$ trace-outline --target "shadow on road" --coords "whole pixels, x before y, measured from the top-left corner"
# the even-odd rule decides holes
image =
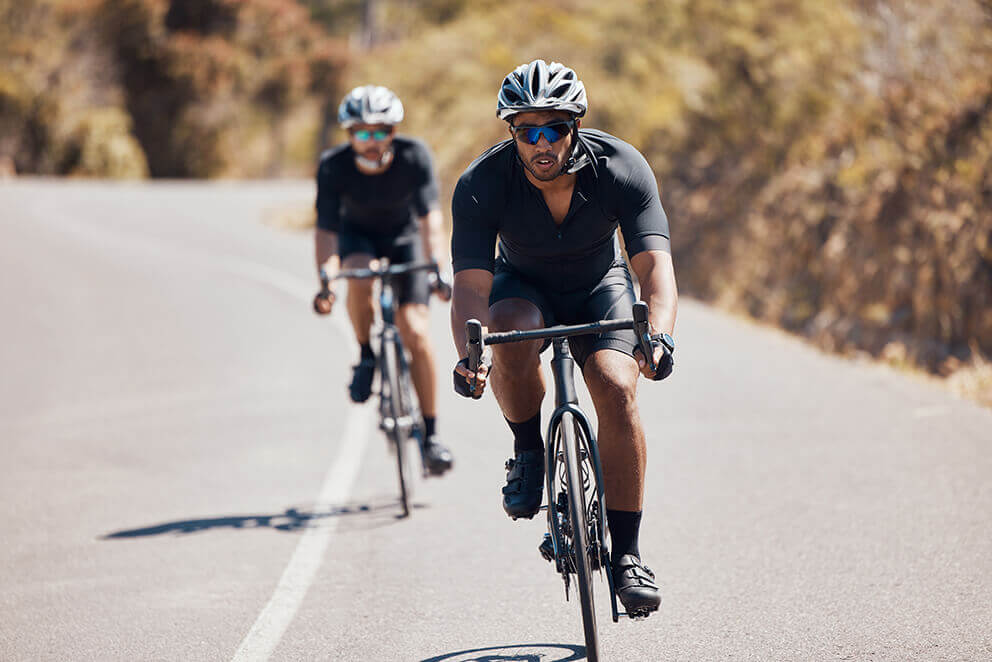
[[[283,513],[269,514],[237,515],[172,521],[145,527],[118,531],[100,536],[102,540],[122,539],[171,534],[179,535],[196,533],[214,529],[246,529],[269,528],[284,532],[294,532],[313,527],[330,518],[349,517],[359,517],[365,520],[363,528],[375,528],[393,523],[402,518],[399,501],[391,497],[366,502],[332,506],[298,507],[287,508]],[[414,509],[424,508],[424,504],[413,504]]]
[[[586,659],[586,651],[584,646],[563,644],[518,644],[514,645],[500,646],[459,651],[423,659],[419,662],[570,662]]]

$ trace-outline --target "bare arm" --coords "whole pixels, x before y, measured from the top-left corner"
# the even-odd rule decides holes
[[[316,265],[318,272],[322,269],[325,270],[329,277],[333,277],[339,271],[338,240],[338,233],[329,231],[318,228],[315,232],[315,255]]]
[[[493,274],[487,270],[479,269],[466,269],[455,274],[454,279],[451,312],[451,324],[453,340],[460,360],[467,356],[465,328],[466,322],[470,319],[478,319],[484,327],[488,327],[489,321],[489,297],[493,281]]]
[[[641,297],[648,305],[651,325],[654,333],[673,333],[676,318],[678,299],[674,268],[672,258],[668,252],[656,250],[649,250],[638,253],[631,258],[631,265],[640,283]]]
[[[655,250],[647,250],[636,254],[630,260],[632,268],[640,282],[641,298],[648,304],[650,321],[653,333],[673,333],[677,310],[677,291],[672,256],[667,251]],[[657,378],[641,356],[638,361],[642,374],[649,379]],[[664,356],[664,349],[659,343],[654,352],[654,361],[657,365]],[[662,377],[670,371],[670,362],[667,372],[662,372]],[[635,358],[641,353],[637,352]]]
[[[419,218],[420,232],[423,243],[425,258],[429,261],[434,261],[441,265],[446,265],[448,261],[444,247],[446,243],[443,237],[443,215],[439,209],[433,209],[425,215]]]

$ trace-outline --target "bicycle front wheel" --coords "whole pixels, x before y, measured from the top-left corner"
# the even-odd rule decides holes
[[[403,350],[401,344],[396,340],[384,343],[382,362],[382,373],[381,377],[389,392],[388,412],[392,422],[388,427],[388,435],[394,447],[397,464],[401,506],[404,518],[410,515],[413,495],[413,473],[407,446],[407,441],[411,432],[410,424],[411,414],[410,398],[404,387],[404,377],[402,373],[405,363],[401,359],[400,354]]]
[[[587,517],[585,493],[585,483],[581,469],[581,449],[583,445],[578,438],[582,434],[571,413],[566,412],[562,416],[559,428],[561,436],[561,448],[565,457],[569,518],[571,523],[574,560],[585,638],[587,659],[591,662],[597,662],[599,658],[598,637],[594,600],[592,568],[590,563],[589,530]]]

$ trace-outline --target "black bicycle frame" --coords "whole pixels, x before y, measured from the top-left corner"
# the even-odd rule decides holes
[[[483,334],[482,324],[477,320],[469,320],[466,325],[469,372],[477,373],[481,364],[485,345],[552,338],[553,357],[551,362],[555,385],[555,407],[549,422],[546,449],[546,489],[548,496],[548,527],[551,532],[555,558],[561,563],[565,555],[555,518],[554,476],[550,472],[556,461],[553,440],[565,414],[569,414],[585,435],[598,488],[596,496],[601,524],[596,542],[600,568],[604,565],[603,553],[606,548],[607,523],[602,470],[598,446],[589,420],[579,406],[574,380],[574,360],[569,351],[567,338],[571,336],[586,335],[616,330],[633,330],[640,350],[651,370],[656,370],[649,328],[647,304],[639,301],[633,305],[633,318],[600,321],[582,325],[558,326],[532,330],[520,330]],[[613,619],[617,623],[618,615],[612,573],[607,571]],[[476,385],[474,379],[469,388],[474,392]],[[576,553],[587,554],[589,550],[576,550]],[[609,559],[605,559],[605,565],[609,569]]]
[[[552,441],[565,413],[570,413],[577,425],[581,426],[587,440],[593,466],[596,472],[596,484],[602,488],[603,479],[597,441],[588,418],[579,406],[574,380],[574,360],[569,351],[567,337],[558,336],[553,339],[553,356],[551,362],[553,377],[555,385],[555,408],[551,415],[548,426],[546,450],[546,489],[549,505],[547,513],[556,558],[564,557],[562,541],[558,539],[558,528],[553,520],[555,515],[554,510],[553,476],[549,467],[555,467],[555,455],[556,450]],[[606,544],[605,508],[605,498],[601,488],[596,495],[603,524],[600,528],[600,539],[596,541],[600,557]],[[585,549],[577,552],[586,553]]]

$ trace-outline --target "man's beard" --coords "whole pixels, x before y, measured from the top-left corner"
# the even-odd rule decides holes
[[[542,154],[532,158],[530,162],[524,161],[522,158],[520,159],[524,166],[534,177],[540,181],[552,181],[560,176],[563,172],[564,168],[560,166],[543,174],[538,172],[532,167],[531,162],[535,161],[540,158],[549,158],[558,163],[558,159],[553,156],[555,155]]]
[[[388,166],[391,162],[393,158],[393,151],[391,147],[386,150],[376,159],[371,159],[361,154],[355,154],[356,162],[363,167],[372,170],[376,170]]]

